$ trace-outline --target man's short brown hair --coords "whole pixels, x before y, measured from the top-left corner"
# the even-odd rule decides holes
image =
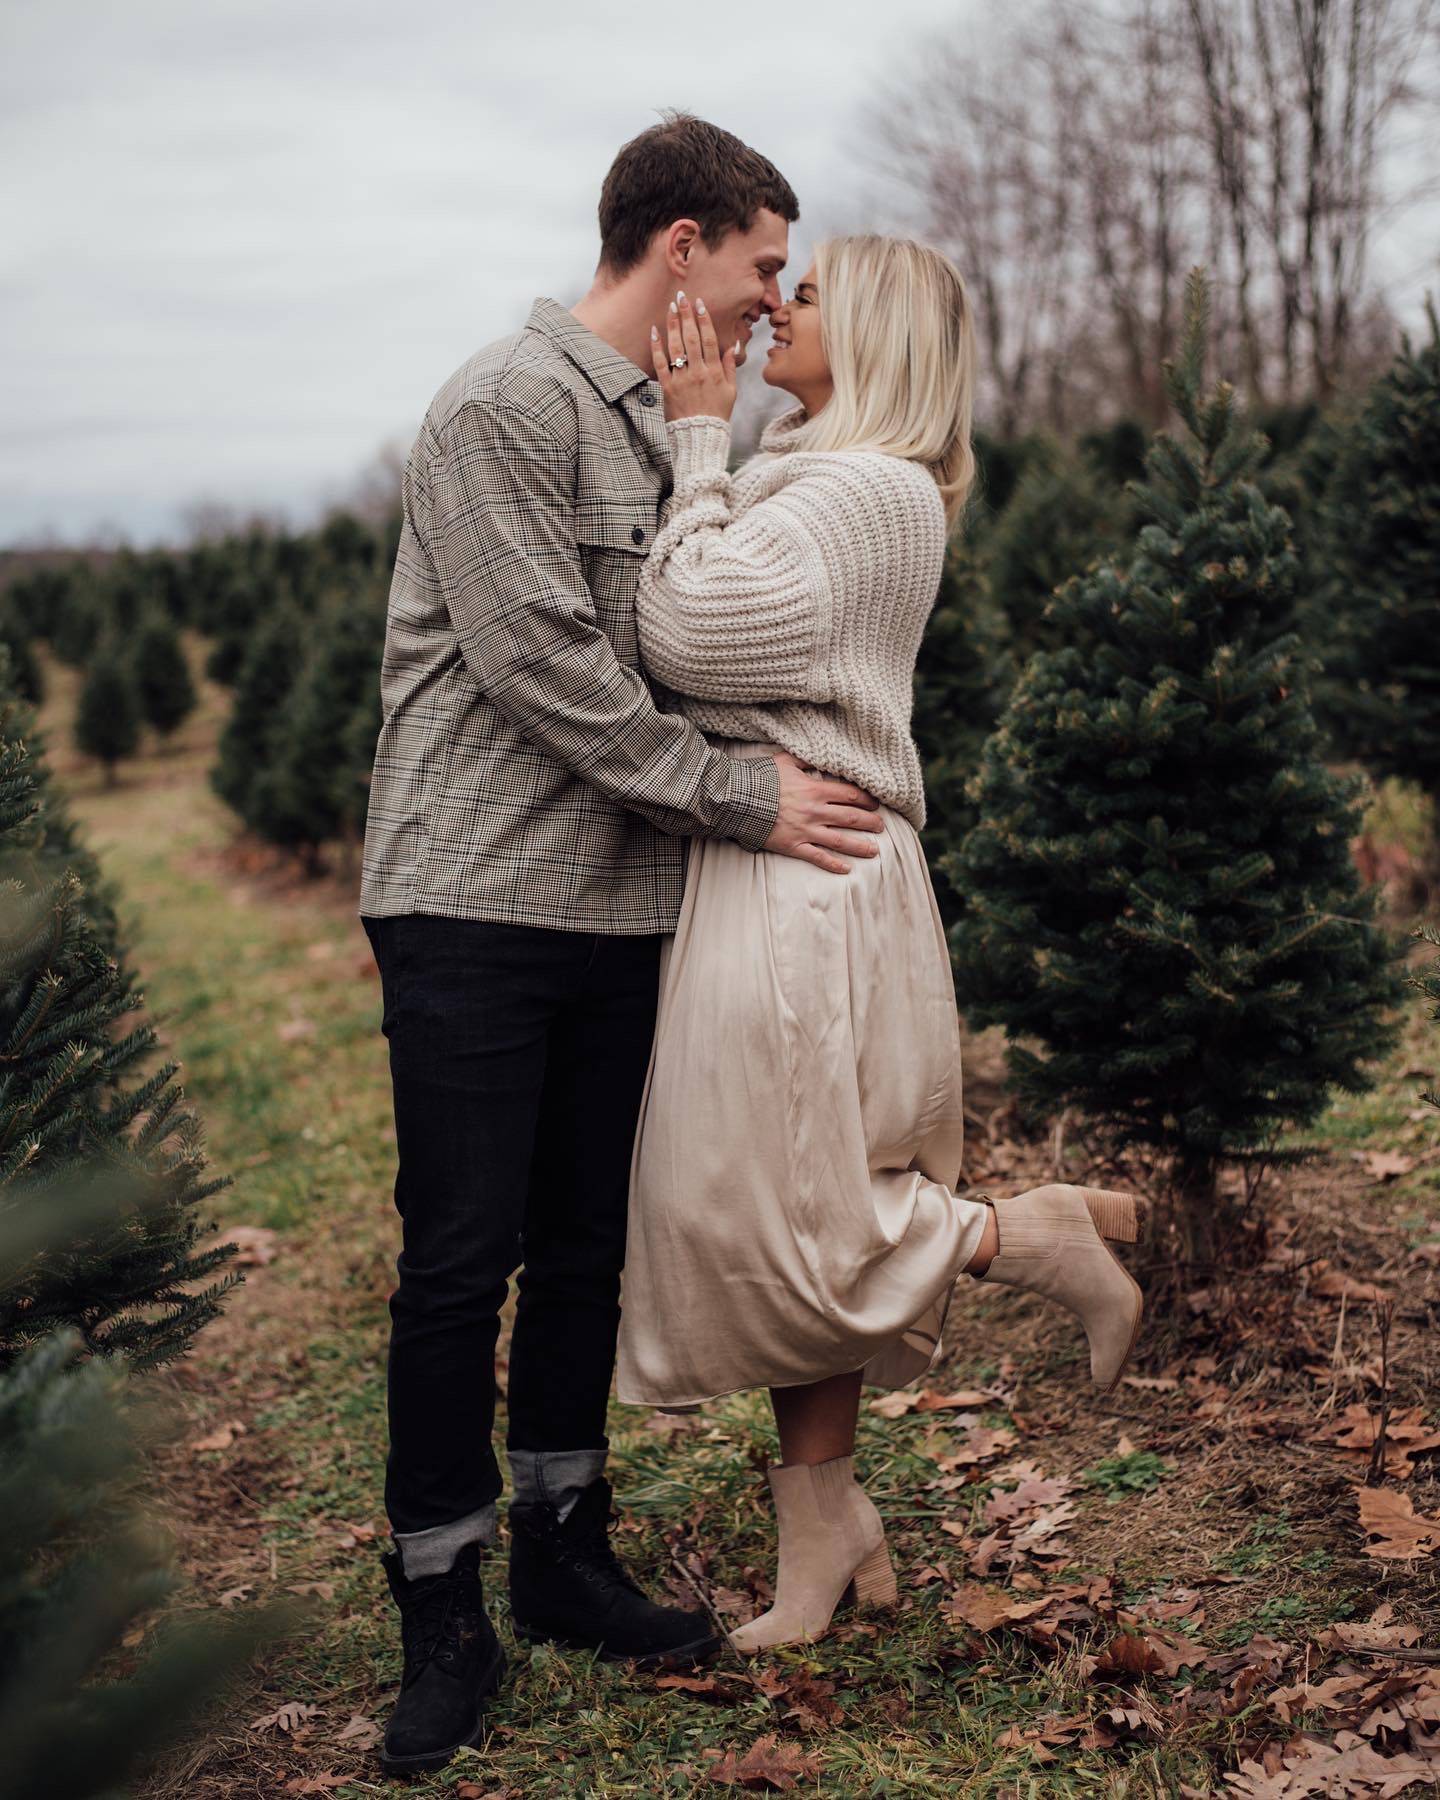
[[[665,112],[663,122],[644,131],[622,146],[605,178],[600,199],[601,267],[612,275],[623,275],[642,260],[655,233],[681,218],[694,218],[708,247],[714,247],[732,230],[749,231],[759,210],[766,209],[791,223],[799,218],[798,202],[789,184],[771,162],[730,133],[687,113]]]

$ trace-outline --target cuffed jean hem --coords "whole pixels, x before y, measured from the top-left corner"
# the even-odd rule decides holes
[[[402,1570],[407,1580],[448,1572],[461,1549],[474,1542],[487,1547],[495,1538],[497,1513],[495,1503],[491,1502],[463,1518],[417,1532],[391,1535],[401,1558]]]
[[[560,1451],[535,1451],[507,1448],[512,1480],[512,1500],[521,1503],[549,1503],[563,1522],[580,1496],[603,1472],[609,1447]]]

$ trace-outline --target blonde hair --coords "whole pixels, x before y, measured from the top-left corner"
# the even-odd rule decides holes
[[[811,450],[871,449],[900,456],[925,465],[939,486],[948,527],[955,523],[976,474],[976,461],[971,441],[975,337],[966,285],[956,266],[940,252],[912,240],[868,233],[821,241],[815,252],[822,344],[833,382],[833,396],[788,439],[793,448]]]

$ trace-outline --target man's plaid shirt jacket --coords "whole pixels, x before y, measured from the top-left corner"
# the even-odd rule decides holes
[[[523,331],[480,350],[436,394],[411,451],[403,480],[403,526],[389,600],[381,679],[382,716],[369,800],[359,912],[371,916],[418,913],[624,935],[674,931],[679,916],[688,836],[727,837],[758,851],[775,825],[779,786],[774,762],[724,757],[681,715],[660,711],[638,657],[634,593],[672,481],[660,386],[551,299],[537,299]]]

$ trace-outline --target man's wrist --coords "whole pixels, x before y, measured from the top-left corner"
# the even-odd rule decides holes
[[[732,758],[732,807],[734,822],[727,835],[744,848],[761,852],[774,830],[779,814],[780,795],[778,766],[772,756]]]

